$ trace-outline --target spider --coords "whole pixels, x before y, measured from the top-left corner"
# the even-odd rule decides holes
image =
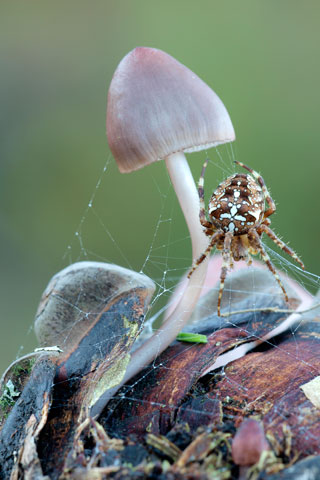
[[[204,198],[204,174],[209,160],[205,160],[198,185],[198,191],[200,203],[200,209],[199,218],[206,235],[211,238],[209,245],[202,255],[195,261],[188,275],[188,279],[195,270],[208,256],[214,246],[222,252],[223,263],[220,275],[220,284],[217,308],[218,316],[220,316],[223,291],[228,269],[233,268],[233,261],[245,260],[249,266],[252,261],[251,256],[259,253],[269,269],[276,279],[283,292],[286,302],[288,303],[288,295],[275,268],[261,242],[262,233],[266,233],[280,248],[294,259],[304,270],[304,265],[292,249],[276,236],[269,226],[271,222],[268,217],[276,211],[275,204],[270,195],[263,179],[256,171],[238,161],[234,162],[252,174],[234,174],[222,182],[213,193],[208,206],[209,222],[206,217]]]

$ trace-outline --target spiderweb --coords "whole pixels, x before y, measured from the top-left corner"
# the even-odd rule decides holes
[[[173,194],[169,179],[167,177],[167,184],[159,186],[159,182],[154,177],[150,167],[150,183],[157,192],[159,199],[159,207],[153,211],[151,234],[146,233],[146,253],[140,264],[131,257],[130,252],[125,250],[115,226],[110,226],[110,218],[116,216],[118,222],[125,222],[128,204],[124,204],[123,211],[117,211],[112,202],[108,205],[108,198],[104,212],[97,207],[97,198],[105,193],[108,188],[109,172],[113,165],[113,161],[110,157],[105,165],[81,218],[73,240],[68,246],[64,255],[64,261],[70,263],[82,260],[94,260],[112,263],[116,257],[119,263],[128,268],[135,269],[152,278],[156,285],[156,291],[151,302],[149,313],[145,328],[150,332],[161,324],[161,319],[166,313],[172,301],[172,296],[179,280],[188,271],[191,263],[188,231],[177,220],[181,215],[180,208]],[[302,289],[316,292],[320,285],[320,277],[311,272],[304,271],[280,250],[269,241],[264,239],[264,245],[272,261],[278,269],[296,281]],[[234,162],[235,156],[232,146],[226,147],[203,153],[201,163],[208,156],[210,160],[208,170],[214,166],[220,173],[219,182],[235,172]],[[93,251],[90,247],[90,229],[104,239],[104,248],[101,252]],[[212,193],[212,184],[208,175],[205,180],[206,206],[209,197]],[[290,328],[294,338],[301,324],[297,321]],[[135,403],[135,399],[132,393],[134,385],[126,391],[126,397]],[[224,319],[222,325],[236,326],[231,316]],[[152,366],[156,369],[165,369],[166,365],[161,364],[155,359]],[[135,211],[135,200],[139,199],[138,195],[130,201],[130,210]],[[135,243],[135,230],[131,229],[129,224],[131,242]],[[251,284],[254,288],[255,275],[252,271]],[[223,362],[228,362],[227,358],[222,362],[221,374],[224,374]],[[232,294],[232,290],[223,292],[225,296]],[[283,295],[279,288],[279,299]],[[295,355],[299,360],[299,349]],[[142,210],[140,205],[140,215],[144,214]],[[193,344],[188,349],[196,348]],[[144,206],[148,209],[147,200]],[[219,183],[215,181],[214,188]],[[247,291],[250,293],[250,283]],[[258,336],[255,340],[262,340]]]
[[[152,299],[146,323],[146,331],[150,332],[161,324],[161,320],[172,306],[174,292],[182,276],[188,272],[191,264],[191,252],[189,235],[181,220],[180,206],[174,196],[169,178],[164,186],[156,180],[150,167],[150,183],[158,194],[158,208],[153,210],[152,217],[145,240],[146,248],[144,257],[137,260],[125,249],[116,227],[116,223],[125,222],[128,215],[128,203],[124,203],[118,212],[114,202],[107,198],[104,210],[101,209],[99,197],[104,196],[108,190],[109,172],[114,166],[113,161],[110,157],[103,169],[81,218],[72,240],[66,249],[63,259],[66,264],[84,260],[90,260],[114,263],[114,259],[124,267],[136,270],[152,278],[156,285],[156,291]],[[303,270],[268,240],[264,240],[264,245],[275,266],[294,280],[302,290],[316,292],[320,285],[320,277],[314,273]],[[234,162],[235,156],[231,146],[202,153],[201,162],[208,156],[210,160],[208,170],[213,166],[219,171],[219,183],[215,179],[213,186],[208,174],[205,180],[206,206],[213,189],[224,179],[235,172]],[[116,402],[108,414],[111,415],[123,396],[132,402],[142,404],[146,402],[156,407],[164,407],[163,403],[158,403],[156,397],[154,400],[137,398],[134,393],[137,382],[147,381],[150,369],[135,382],[121,390],[122,397],[115,395]],[[226,354],[212,366],[220,376],[228,381],[225,365],[234,358],[245,354],[245,350],[240,350],[231,357]],[[312,362],[306,361],[298,345],[293,357],[303,366],[313,370]],[[154,371],[165,371],[171,367],[155,358],[151,367]],[[103,241],[102,249],[91,249],[92,235],[100,235]],[[294,339],[303,323],[303,318],[298,319],[289,328]],[[237,328],[234,316],[220,319],[222,327],[229,326]],[[247,287],[242,293],[249,293],[255,286],[255,273],[252,269]],[[131,210],[135,211],[135,201],[139,202],[139,193],[134,198],[128,199]],[[128,224],[128,234],[133,244],[135,241],[135,230]],[[233,378],[229,378],[234,388],[243,389],[241,383]],[[195,414],[204,415],[203,411],[192,406],[188,409]],[[232,287],[224,291],[226,299],[234,293]],[[182,354],[197,348],[197,345],[190,344]],[[143,204],[139,205],[139,214],[143,215]],[[275,301],[281,299],[282,293],[280,289]],[[211,291],[216,292],[220,285],[214,285]],[[254,340],[259,342],[263,338],[258,336]],[[265,343],[275,345],[268,338]],[[316,338],[313,345],[318,348]],[[167,404],[168,409],[176,407]],[[148,208],[146,199],[144,207]],[[274,347],[281,349],[281,345]],[[123,177],[119,177],[120,183]],[[289,383],[288,393],[291,387]]]

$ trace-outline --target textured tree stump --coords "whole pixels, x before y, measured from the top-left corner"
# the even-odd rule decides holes
[[[154,286],[148,278],[120,268],[85,262],[68,268],[53,279],[41,302],[36,321],[36,329],[44,350],[25,357],[11,366],[3,377],[1,387],[0,478],[9,479],[163,479],[271,479],[317,478],[320,474],[320,411],[319,407],[320,337],[319,311],[315,310],[303,316],[297,329],[286,331],[224,367],[210,372],[210,368],[220,355],[248,342],[261,338],[285,320],[291,314],[275,311],[250,311],[232,315],[232,321],[220,319],[211,305],[212,295],[203,300],[188,330],[207,335],[207,344],[193,344],[176,341],[150,365],[117,392],[98,418],[90,417],[90,409],[101,393],[119,383],[130,360],[130,351],[143,325],[144,316]],[[262,273],[257,275],[256,291],[236,296],[231,309],[245,310],[251,307],[254,299],[255,309],[275,307],[274,284]],[[254,430],[261,445],[261,454],[246,455],[257,446],[249,438]],[[241,274],[232,287],[240,284],[247,281],[245,274]],[[240,427],[249,420],[246,434],[240,435]],[[298,300],[291,294],[291,306],[296,307]],[[59,344],[59,349],[47,350],[54,344]],[[280,299],[278,307],[287,308]]]

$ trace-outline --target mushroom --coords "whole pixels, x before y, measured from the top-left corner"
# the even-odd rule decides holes
[[[208,241],[199,222],[199,196],[184,153],[206,149],[235,140],[235,134],[228,112],[219,97],[193,72],[166,53],[160,50],[146,47],[137,47],[125,56],[115,71],[108,94],[107,121],[107,136],[110,148],[121,172],[130,172],[141,168],[158,160],[165,159],[166,166],[185,218],[191,237],[193,259],[198,258],[206,248]],[[176,308],[158,331],[138,349],[133,354],[122,384],[140,371],[143,366],[148,364],[172,342],[188,320],[199,297],[206,273],[207,262],[203,263],[191,278]]]
[[[235,435],[232,442],[232,457],[234,462],[240,467],[247,467],[256,463],[260,460],[261,454],[270,449],[269,444],[265,436],[262,424],[253,418],[247,418],[242,422]]]

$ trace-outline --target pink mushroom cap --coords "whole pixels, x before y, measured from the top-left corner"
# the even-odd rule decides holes
[[[129,172],[178,152],[190,152],[204,149],[235,140],[235,134],[229,115],[223,103],[213,90],[194,73],[165,52],[153,48],[137,47],[126,55],[119,64],[113,76],[108,95],[107,120],[107,136],[110,148],[121,172]]]
[[[265,436],[263,427],[261,423],[254,419],[245,419],[237,430],[232,442],[232,458],[235,463],[240,466],[249,466],[258,462],[263,451],[267,450],[269,449],[269,445]]]

